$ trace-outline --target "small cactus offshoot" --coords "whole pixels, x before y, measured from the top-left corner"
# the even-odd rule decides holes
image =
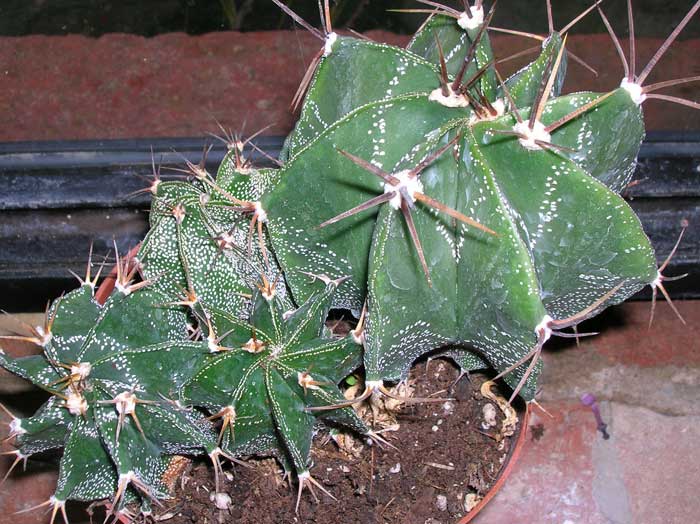
[[[201,416],[166,399],[177,398],[178,389],[196,370],[196,365],[208,351],[205,344],[187,341],[187,315],[172,307],[158,306],[166,297],[146,286],[130,285],[120,270],[116,288],[103,305],[94,298],[95,288],[88,271],[82,285],[74,291],[56,300],[47,311],[47,323],[39,331],[42,338],[34,341],[43,348],[43,355],[12,359],[0,354],[0,364],[52,395],[34,416],[24,419],[12,417],[10,436],[16,448],[16,462],[29,460],[35,453],[64,448],[56,492],[45,505],[52,507],[54,518],[59,510],[64,515],[66,500],[92,500],[112,498],[112,512],[119,512],[126,503],[140,500],[144,508],[169,494],[161,479],[172,455],[210,453],[217,449],[216,436],[211,427],[201,422]]]
[[[264,282],[254,296],[251,316],[247,323],[232,321],[223,312],[212,312],[211,325],[227,325],[228,333],[216,341],[218,345],[182,389],[183,402],[206,409],[211,415],[210,420],[220,421],[219,442],[223,449],[236,456],[266,453],[272,453],[278,457],[287,470],[296,472],[299,483],[299,497],[304,487],[315,485],[325,492],[309,474],[312,437],[320,420],[331,426],[341,426],[372,438],[372,433],[351,408],[315,411],[310,408],[346,401],[337,385],[361,364],[362,350],[351,333],[340,339],[330,337],[325,323],[333,296],[343,281],[311,276],[318,290],[297,309],[287,310],[288,305],[269,282]]]

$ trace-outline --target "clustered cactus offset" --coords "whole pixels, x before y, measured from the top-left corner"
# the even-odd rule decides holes
[[[321,486],[309,475],[312,437],[319,425],[344,427],[379,443],[384,441],[353,412],[352,405],[375,395],[390,395],[384,384],[406,380],[412,362],[427,353],[448,355],[465,371],[491,367],[525,400],[535,399],[542,347],[553,336],[583,336],[565,331],[650,285],[666,294],[655,253],[636,215],[619,194],[630,182],[644,135],[642,104],[652,97],[697,107],[696,103],[654,93],[659,89],[688,79],[643,86],[652,69],[700,6],[698,1],[640,75],[636,73],[633,34],[629,60],[597,2],[559,32],[554,28],[549,4],[549,35],[543,39],[540,57],[505,81],[497,72],[488,31],[511,31],[490,26],[494,9],[464,1],[464,12],[423,0],[429,17],[405,49],[333,32],[327,0],[321,10],[323,30],[314,29],[278,0],[272,0],[323,42],[295,98],[301,115],[275,168],[256,168],[245,157],[247,142],[223,130],[229,151],[215,176],[206,171],[206,151],[200,164],[186,163],[184,180],[162,181],[155,167],[150,230],[132,268],[118,259],[116,288],[103,305],[94,299],[96,280],[89,272],[79,288],[55,301],[47,311],[46,325],[23,337],[43,347],[44,355],[13,360],[1,355],[0,364],[53,395],[32,418],[11,420],[15,465],[42,450],[64,448],[56,494],[44,504],[65,518],[65,501],[109,499],[112,513],[125,515],[127,503],[138,501],[144,514],[167,493],[162,478],[173,455],[207,455],[213,460],[218,490],[221,458],[237,461],[252,455],[273,454],[299,481],[298,502],[304,487]],[[567,65],[566,34],[581,17],[598,10],[626,66],[621,87],[610,92],[561,95]],[[338,339],[324,325],[331,307],[351,310],[361,321],[347,336]],[[337,384],[363,364],[366,390],[357,399],[346,401]]]

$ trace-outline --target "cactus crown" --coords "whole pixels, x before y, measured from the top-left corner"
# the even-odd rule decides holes
[[[40,451],[64,447],[57,493],[45,504],[65,516],[65,500],[111,499],[111,512],[121,512],[127,502],[140,501],[143,513],[168,492],[162,478],[173,454],[207,454],[213,462],[218,486],[222,460],[272,452],[299,479],[299,497],[305,486],[318,485],[309,474],[311,440],[318,425],[341,426],[381,442],[350,407],[353,403],[388,392],[383,383],[404,380],[413,361],[429,351],[449,356],[466,371],[491,366],[526,401],[535,398],[542,347],[553,336],[583,336],[563,332],[649,285],[662,292],[668,260],[657,269],[655,253],[634,212],[619,195],[630,181],[644,134],[642,104],[653,97],[697,107],[695,103],[655,94],[661,88],[693,79],[643,85],[654,66],[700,6],[696,4],[643,71],[636,74],[633,29],[629,61],[597,2],[559,32],[554,27],[549,4],[549,36],[540,37],[541,55],[507,80],[497,72],[488,31],[513,31],[489,26],[495,9],[464,1],[464,12],[424,0],[429,17],[405,49],[334,33],[325,0],[321,32],[302,20],[279,0],[272,0],[323,42],[295,98],[301,115],[275,168],[257,168],[246,157],[247,141],[221,128],[229,151],[215,176],[206,171],[206,149],[201,164],[186,163],[184,181],[162,181],[155,166],[150,230],[132,267],[118,260],[116,289],[103,305],[93,298],[97,278],[88,271],[79,288],[52,303],[45,325],[21,337],[42,346],[44,355],[12,360],[0,354],[0,364],[53,395],[32,418],[11,420],[15,465]],[[569,56],[565,35],[580,18],[597,8],[624,62],[625,75],[620,87],[608,93],[561,94]],[[347,308],[362,320],[345,338],[335,338],[324,325],[330,308]],[[359,398],[347,402],[336,386],[363,363],[367,388]]]

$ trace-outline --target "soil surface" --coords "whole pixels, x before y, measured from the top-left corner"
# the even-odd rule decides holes
[[[251,461],[252,470],[237,466],[228,472],[225,490],[232,500],[229,509],[220,511],[212,503],[214,487],[212,472],[207,464],[198,462],[182,475],[177,486],[174,500],[179,502],[162,510],[163,521],[174,524],[234,522],[242,524],[275,523],[341,524],[394,523],[438,524],[454,522],[467,512],[465,506],[473,506],[495,481],[515,437],[507,437],[500,443],[492,437],[499,433],[504,416],[497,406],[481,395],[480,387],[486,377],[478,375],[463,378],[450,390],[459,372],[448,361],[436,360],[430,363],[427,372],[425,363],[415,366],[409,382],[414,397],[451,397],[444,402],[408,405],[395,414],[396,430],[382,434],[397,448],[368,446],[357,440],[340,441],[340,445],[325,432],[319,432],[314,443],[312,476],[338,500],[336,502],[316,489],[321,502],[317,504],[307,490],[302,496],[299,513],[295,516],[296,482],[291,486],[283,479],[280,466],[272,459]],[[496,426],[489,427],[485,420],[494,415]]]

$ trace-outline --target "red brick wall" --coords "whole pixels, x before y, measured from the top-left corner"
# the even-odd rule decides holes
[[[150,38],[121,34],[111,34],[95,39],[78,36],[34,36],[0,39],[0,141],[179,136],[199,136],[216,129],[215,119],[236,130],[246,119],[248,132],[274,122],[268,134],[286,134],[295,120],[288,107],[310,57],[318,49],[318,42],[303,32],[280,31],[251,33],[226,32],[195,36],[176,33]],[[598,79],[576,64],[571,64],[568,90],[594,89],[605,90],[619,84],[623,70],[607,35],[579,35],[570,38],[570,49],[585,59],[601,73]],[[700,39],[677,43],[662,61],[650,81],[700,74]],[[645,105],[650,129],[700,129],[700,113],[653,100]],[[504,57],[535,44],[521,38],[495,36],[494,43],[498,57]],[[639,56],[646,60],[660,44],[659,39],[639,39]],[[408,37],[374,31],[371,36],[377,40],[404,44]],[[697,84],[674,91],[679,96],[700,98],[700,90]],[[503,72],[510,72],[525,64],[528,59],[520,59],[501,65]]]

